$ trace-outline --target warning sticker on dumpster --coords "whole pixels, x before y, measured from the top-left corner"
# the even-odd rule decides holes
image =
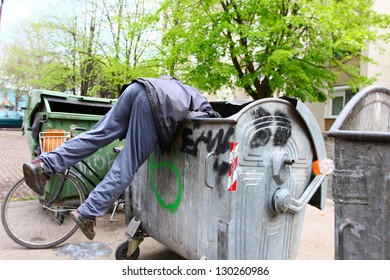
[[[230,145],[230,152],[229,163],[228,182],[228,192],[232,192],[236,191],[237,183],[237,176],[238,156],[238,142],[231,142]]]

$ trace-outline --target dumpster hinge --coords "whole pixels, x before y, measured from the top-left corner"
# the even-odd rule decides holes
[[[133,217],[128,226],[127,227],[126,232],[125,232],[130,238],[134,238],[135,235],[141,223],[141,220],[139,218]]]

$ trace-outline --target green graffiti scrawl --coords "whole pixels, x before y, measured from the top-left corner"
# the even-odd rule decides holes
[[[153,163],[152,156],[150,156],[148,161],[149,163],[149,169],[153,190],[158,202],[163,209],[165,209],[170,212],[173,213],[177,211],[181,202],[182,193],[182,189],[181,176],[178,167],[174,164],[170,162],[163,162]],[[157,189],[157,187],[153,176],[155,172],[163,168],[169,168],[175,175],[177,179],[177,184],[178,188],[177,195],[175,199],[172,203],[168,203],[162,198]]]

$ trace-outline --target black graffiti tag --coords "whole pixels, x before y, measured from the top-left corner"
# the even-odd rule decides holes
[[[194,124],[194,129],[190,128],[191,127],[185,127],[182,132],[182,145],[180,151],[191,155],[196,157],[198,156],[199,146],[202,143],[206,144],[206,149],[209,153],[213,152],[216,157],[213,166],[213,170],[219,175],[223,175],[228,173],[229,167],[229,163],[224,161],[220,162],[218,155],[223,154],[230,149],[230,138],[234,133],[234,128],[230,127],[226,130],[221,128],[217,131],[210,130],[206,132],[207,131],[202,131],[200,135],[194,140],[193,134],[193,130],[196,129],[200,129],[200,125]]]
[[[283,146],[287,144],[288,140],[291,136],[291,134],[292,128],[291,123],[288,119],[285,113],[281,111],[276,111],[275,114],[275,119],[277,127],[273,140],[274,147],[275,146]]]
[[[225,153],[230,148],[230,144],[229,139],[234,132],[234,127],[229,127],[227,131],[223,129],[219,129],[215,136],[213,138],[213,129],[206,132],[202,131],[200,136],[194,140],[193,137],[193,129],[188,127],[184,127],[182,134],[182,145],[180,149],[182,152],[193,155],[193,156],[197,157],[199,148],[198,147],[200,143],[205,143],[207,151],[212,152],[215,146],[214,154],[217,155]]]
[[[251,141],[250,145],[251,149],[266,145],[268,142],[270,138],[272,133],[270,128],[268,128],[273,121],[273,118],[270,113],[261,107],[257,107],[252,113],[252,115],[255,120],[254,122],[256,130],[255,134]]]
[[[272,142],[274,146],[279,146],[281,147],[287,144],[288,140],[291,136],[291,123],[287,116],[284,112],[277,110],[273,115],[262,107],[257,107],[252,113],[252,117],[254,118],[254,122],[256,131],[250,142],[250,146],[252,149],[264,146],[268,143],[272,136],[273,138]],[[277,127],[274,136],[270,127],[275,125],[275,123]]]

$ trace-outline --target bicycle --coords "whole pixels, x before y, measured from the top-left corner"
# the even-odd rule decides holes
[[[20,179],[8,192],[2,205],[1,214],[1,218],[5,231],[10,238],[21,246],[31,249],[44,249],[51,248],[60,244],[67,240],[75,233],[78,228],[76,224],[68,214],[76,208],[83,202],[92,189],[88,187],[85,181],[89,182],[93,189],[97,185],[78,167],[74,165],[62,173],[53,174],[48,182],[56,188],[45,188],[44,196],[40,196],[31,190],[26,184],[24,178]],[[50,151],[74,136],[74,131],[86,129],[77,127],[68,132],[55,130],[41,132],[39,136],[41,151]],[[102,178],[86,161],[82,160],[81,164],[85,166],[100,182]],[[115,202],[113,213],[110,219],[112,223],[114,214],[119,204],[124,202],[121,198]],[[120,152],[120,149],[114,149],[114,152]]]

